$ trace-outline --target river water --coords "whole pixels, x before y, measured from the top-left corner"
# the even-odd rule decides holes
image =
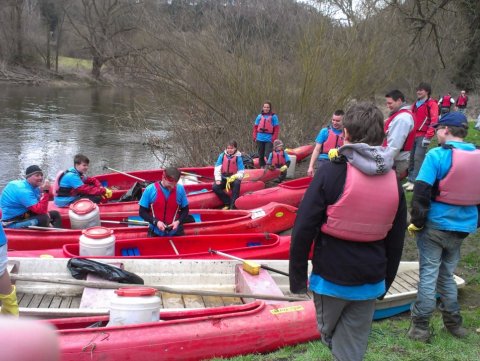
[[[73,156],[78,153],[84,153],[90,160],[90,168],[88,173],[92,175],[109,172],[102,168],[106,166],[123,171],[163,167],[145,144],[145,136],[136,130],[128,119],[128,114],[132,112],[137,101],[142,101],[138,93],[130,89],[90,88],[57,88],[1,85],[0,90],[0,153],[2,157],[0,168],[0,191],[11,180],[22,176],[29,165],[37,164],[42,168],[49,179],[54,179],[57,172],[73,165]],[[161,115],[146,114],[147,124],[153,135],[163,139],[166,135]]]

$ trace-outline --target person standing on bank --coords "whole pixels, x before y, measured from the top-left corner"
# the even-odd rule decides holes
[[[148,234],[150,236],[179,236],[184,234],[183,224],[187,219],[189,212],[188,199],[183,185],[178,184],[181,174],[177,168],[169,167],[164,170],[161,182],[156,182],[147,186],[139,202],[140,207],[139,212],[140,217],[150,224]]]
[[[417,100],[412,106],[412,112],[414,116],[415,141],[410,154],[409,165],[407,180],[403,185],[404,189],[412,192],[414,183],[424,159],[432,138],[436,132],[433,127],[438,121],[438,104],[434,99],[430,98],[431,90],[431,85],[422,81],[417,88]]]
[[[279,138],[279,131],[280,129],[278,117],[273,111],[271,102],[264,102],[261,113],[257,117],[253,129],[253,141],[256,142],[259,159],[259,167],[264,168],[266,164],[265,159],[272,150],[274,141]]]
[[[464,113],[466,112],[466,108],[468,103],[468,97],[465,90],[462,90],[455,104],[456,111],[458,111]]]
[[[408,228],[409,232],[416,235],[420,267],[420,277],[416,302],[412,304],[411,311],[412,323],[407,335],[412,339],[427,342],[431,336],[429,324],[429,320],[437,305],[436,294],[440,296],[439,308],[442,313],[444,327],[453,335],[460,338],[467,336],[468,332],[463,326],[457,296],[457,287],[453,274],[460,259],[460,250],[463,240],[470,234],[477,230],[479,223],[480,185],[478,181],[480,174],[480,150],[477,150],[474,144],[463,142],[468,133],[468,121],[462,112],[451,112],[442,117],[436,125],[436,133],[440,146],[429,151],[416,179],[413,193],[410,224]]]
[[[5,228],[10,228],[14,229],[21,228],[27,228],[31,226],[60,228],[62,225],[60,213],[57,211],[48,211],[50,185],[47,179],[44,182],[43,172],[37,164],[27,167],[24,180],[16,180],[9,182],[3,191],[0,203],[0,207],[3,213],[2,218],[2,223]]]
[[[299,207],[291,239],[289,270],[290,290],[294,293],[306,293],[308,284],[308,260],[313,242],[312,272],[308,286],[313,293],[321,341],[331,350],[335,360],[346,361],[361,361],[366,351],[377,297],[383,298],[396,276],[402,253],[405,233],[407,208],[404,194],[393,170],[392,150],[381,146],[385,135],[383,129],[383,113],[371,103],[361,103],[353,106],[347,111],[343,121],[345,146],[330,151],[332,161],[324,164],[321,171],[316,173]]]
[[[290,166],[291,160],[287,152],[285,152],[283,143],[280,139],[276,139],[273,144],[273,150],[270,154],[267,161],[267,166],[271,169],[279,169],[281,173],[279,177],[275,181],[276,183],[280,183],[284,181],[286,177],[288,168]]]
[[[448,93],[440,98],[438,102],[438,106],[440,107],[440,116],[442,116],[447,113],[450,112],[451,108],[455,103],[455,101],[450,92],[448,92]]]
[[[235,200],[240,196],[240,190],[241,182],[244,176],[244,165],[241,153],[238,150],[237,142],[234,140],[229,141],[225,150],[219,156],[214,168],[214,175],[215,181],[212,188],[214,192],[223,203],[223,209],[234,209]],[[225,191],[226,189],[227,192],[231,190],[231,198]]]
[[[54,203],[59,207],[67,207],[72,203],[81,198],[85,198],[90,200],[95,203],[99,203],[104,199],[112,198],[112,191],[108,188],[103,187],[99,181],[94,177],[88,177],[86,174],[89,167],[89,158],[82,154],[76,154],[74,157],[74,166],[58,174],[55,183],[56,193],[54,197]]]
[[[410,110],[410,106],[405,103],[405,96],[400,90],[393,90],[385,95],[387,107],[390,111],[389,117],[384,124],[384,129],[386,136],[383,145],[393,150],[394,166],[398,180],[403,180],[407,175],[409,163],[410,152],[414,144],[415,136],[413,115]]]
[[[317,171],[321,165],[329,161],[328,152],[332,149],[341,147],[343,144],[343,133],[342,122],[344,114],[344,110],[336,110],[333,115],[331,121],[332,124],[320,130],[315,140],[316,144],[311,156],[307,172],[307,176],[314,177],[315,162],[317,166]]]
[[[18,316],[19,314],[18,304],[16,294],[16,289],[14,285],[12,285],[9,274],[7,270],[8,257],[7,256],[7,239],[2,225],[0,222],[0,301],[1,309],[0,314],[7,315]]]

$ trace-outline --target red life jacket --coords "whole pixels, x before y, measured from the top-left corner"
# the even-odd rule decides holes
[[[454,205],[460,205],[464,206],[480,204],[480,150],[469,151],[452,148],[452,165],[446,176],[439,182],[438,190],[438,194],[435,198],[435,201],[441,202]]]
[[[468,96],[465,95],[465,96],[460,95],[457,100],[456,105],[459,107],[466,107],[467,105],[468,100]]]
[[[154,203],[152,203],[153,212],[153,216],[161,221],[167,225],[172,223],[175,219],[177,215],[178,204],[176,198],[176,187],[171,191],[167,199],[166,199],[159,182],[155,182],[155,187],[157,192],[157,196]]]
[[[320,151],[321,154],[328,154],[329,150],[334,148],[338,148],[344,145],[344,141],[343,137],[340,133],[340,135],[335,134],[333,130],[329,127],[328,130],[328,136],[324,143],[323,142]]]
[[[414,116],[414,120],[415,124],[414,129],[418,132],[426,132],[430,126],[432,116],[430,110],[432,102],[436,102],[433,99],[429,98],[419,107],[417,108],[415,102],[412,106],[411,110]]]
[[[279,152],[275,151],[272,152],[272,165],[278,168],[286,164],[285,153],[285,151],[283,150]]]
[[[451,96],[447,95],[445,95],[444,97],[443,95],[441,106],[442,107],[446,108],[444,107],[450,108],[451,106]]]
[[[238,169],[237,162],[237,156],[235,155],[231,156],[233,157],[228,157],[224,152],[223,156],[221,172],[223,176],[230,176],[236,173],[237,173]]]
[[[261,115],[261,117],[258,126],[258,132],[263,133],[273,134],[274,133],[273,120],[273,114],[268,114],[270,115]]]
[[[340,239],[358,242],[372,242],[384,239],[392,227],[399,203],[398,189],[395,171],[390,171],[383,175],[368,176],[348,163],[344,189],[337,202],[328,206],[326,211],[327,219],[321,228],[322,232]]]
[[[410,151],[413,147],[413,146],[415,139],[415,128],[412,128],[406,139],[402,148],[402,151]],[[407,113],[414,117],[412,112],[410,110],[406,109],[400,109],[400,110],[390,116],[386,121],[384,125],[384,130],[386,134],[390,125],[390,124],[396,116],[402,113]],[[384,147],[388,146],[387,141],[387,137],[386,137],[383,143]]]

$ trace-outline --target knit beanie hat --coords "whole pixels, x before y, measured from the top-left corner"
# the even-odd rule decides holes
[[[273,148],[275,149],[280,146],[283,146],[283,142],[281,140],[277,139],[273,142]]]
[[[37,165],[30,165],[26,170],[25,174],[25,178],[28,178],[33,175],[37,173],[42,173],[43,175],[43,172],[39,166]]]

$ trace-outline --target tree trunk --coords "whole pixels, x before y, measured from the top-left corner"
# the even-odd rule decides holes
[[[101,67],[103,66],[104,62],[102,58],[100,56],[96,55],[94,55],[92,61],[92,76],[96,79],[98,80],[100,78],[101,72]]]

